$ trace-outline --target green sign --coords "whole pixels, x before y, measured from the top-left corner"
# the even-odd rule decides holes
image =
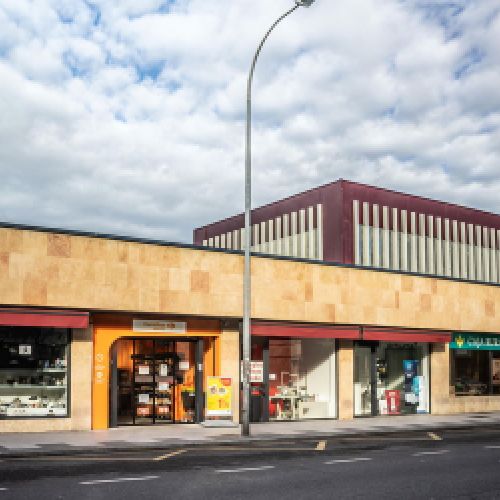
[[[450,344],[450,349],[479,350],[500,350],[500,335],[491,334],[455,333],[452,336],[452,341]]]

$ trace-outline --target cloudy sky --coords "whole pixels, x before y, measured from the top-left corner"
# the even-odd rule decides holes
[[[292,0],[0,0],[0,221],[77,229],[191,242],[193,228],[243,210],[245,82],[249,64],[259,39],[276,17],[292,5]],[[341,177],[500,212],[500,0],[318,0],[311,8],[298,10],[273,33],[260,59],[254,84],[254,205],[259,205]]]

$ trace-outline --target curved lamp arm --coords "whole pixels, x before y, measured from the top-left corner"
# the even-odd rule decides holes
[[[250,69],[247,85],[246,135],[245,156],[245,226],[243,296],[243,319],[242,352],[243,358],[242,381],[242,427],[241,432],[243,436],[250,436],[249,421],[250,397],[250,362],[251,340],[250,324],[251,316],[251,274],[250,259],[251,237],[251,108],[252,84],[256,63],[262,49],[270,34],[279,23],[301,6],[309,7],[315,0],[295,0],[295,5],[276,20],[269,29],[261,41],[255,53]]]

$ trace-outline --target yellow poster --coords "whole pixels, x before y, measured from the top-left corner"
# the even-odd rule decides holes
[[[232,379],[227,377],[209,376],[207,379],[207,402],[206,415],[207,417],[214,416],[232,416]]]

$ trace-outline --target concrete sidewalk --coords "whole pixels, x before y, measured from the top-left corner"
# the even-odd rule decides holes
[[[239,427],[212,428],[196,424],[169,424],[145,427],[123,427],[99,431],[77,431],[34,433],[5,433],[0,436],[0,457],[39,454],[68,454],[82,452],[96,452],[114,449],[147,448],[168,448],[184,446],[237,443],[243,441],[248,442],[248,438],[241,438]],[[364,434],[418,431],[500,425],[500,412],[484,414],[470,414],[435,416],[430,415],[400,416],[364,418],[346,421],[330,420],[319,420],[296,422],[278,422],[251,424],[251,440],[274,440],[288,438],[304,438],[341,437]]]

